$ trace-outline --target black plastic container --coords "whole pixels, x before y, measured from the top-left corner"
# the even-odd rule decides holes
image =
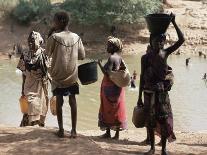
[[[132,121],[136,128],[143,128],[145,126],[146,120],[146,114],[144,110],[144,107],[135,106],[134,109],[132,119]]]
[[[166,32],[167,28],[168,28],[170,23],[172,19],[172,17],[168,14],[150,14],[145,17],[147,24],[149,30],[151,34],[162,34]]]
[[[78,67],[78,75],[80,82],[81,80],[82,85],[86,85],[96,82],[98,79],[97,63],[98,62],[90,62],[88,63],[83,64]]]

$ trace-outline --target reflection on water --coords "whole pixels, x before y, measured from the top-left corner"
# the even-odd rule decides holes
[[[207,61],[203,59],[197,57],[193,57],[189,66],[186,69],[185,62],[185,56],[173,56],[169,58],[169,63],[172,67],[174,71],[175,77],[175,83],[170,93],[171,97],[171,102],[174,114],[174,125],[176,130],[189,131],[207,130],[207,110],[206,106],[207,96],[206,94],[207,90],[207,86],[202,79],[203,74],[207,71]],[[14,60],[10,61],[6,60],[0,60],[0,91],[1,89],[0,98],[0,124],[4,124],[19,125],[22,115],[19,108],[19,104],[18,100],[20,96],[21,88],[21,75],[15,72],[16,71],[15,67],[17,62]],[[98,129],[97,124],[98,113],[99,107],[99,91],[102,78],[102,74],[99,70],[99,79],[96,83],[86,86],[80,85],[80,94],[77,98],[78,108],[78,130],[93,129]],[[126,87],[126,105],[128,117],[128,121],[129,129],[135,129],[131,121],[132,114],[133,108],[136,105],[138,93],[138,89],[132,90]],[[140,54],[135,56],[125,56],[124,58],[128,66],[131,73],[135,70],[140,74]],[[64,117],[65,127],[68,131],[71,125],[70,118],[70,110],[68,102],[68,98],[66,96],[64,107]],[[52,116],[49,111],[47,119],[47,126],[57,126],[56,117]],[[140,81],[136,81],[137,86]]]

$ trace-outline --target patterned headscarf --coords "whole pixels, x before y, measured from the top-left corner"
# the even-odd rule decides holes
[[[40,46],[40,45],[44,43],[44,41],[40,33],[38,32],[32,31],[29,36],[28,39],[29,42],[32,38],[33,39],[35,40],[35,47],[37,50]]]
[[[108,42],[109,42],[116,46],[119,50],[121,52],[123,48],[123,45],[120,39],[115,37],[109,36],[108,38]]]

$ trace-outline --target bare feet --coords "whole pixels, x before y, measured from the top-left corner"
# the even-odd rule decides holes
[[[145,155],[154,155],[155,153],[155,149],[150,149],[149,151],[144,154]]]
[[[64,138],[64,130],[59,130],[56,134],[55,132],[56,136],[58,136],[60,138]]]
[[[161,139],[159,143],[157,143],[158,146],[162,146],[162,144]]]
[[[106,133],[102,135],[101,134],[100,138],[107,139],[111,138],[111,135]]]
[[[145,139],[145,140],[139,143],[139,145],[144,146],[150,145],[150,140],[149,139]]]
[[[119,140],[119,136],[116,135],[111,139],[115,140]]]
[[[36,121],[33,121],[29,124],[32,126],[39,125],[39,121],[37,119]]]
[[[77,138],[77,134],[75,130],[71,130],[71,133],[70,138]]]
[[[118,140],[119,138],[119,130],[117,130],[114,137],[111,139]]]
[[[167,155],[169,154],[165,151],[167,150],[162,150],[162,151],[161,155]]]
[[[39,121],[39,126],[41,127],[45,127],[45,124],[44,123],[40,123]]]

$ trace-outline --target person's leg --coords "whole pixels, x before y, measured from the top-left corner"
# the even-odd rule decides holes
[[[107,138],[105,139],[110,138],[111,138],[110,128],[107,128],[106,131],[107,132],[100,137],[103,138]]]
[[[20,127],[28,126],[29,124],[29,118],[28,114],[24,114],[21,122]]]
[[[62,138],[63,136],[64,138],[64,134],[63,121],[62,112],[63,100],[63,96],[58,95],[57,97],[56,95],[56,103],[57,101],[56,105],[57,117],[58,122],[59,130],[57,134],[58,136]]]
[[[162,148],[161,155],[167,155],[166,149],[167,137],[168,136],[166,136],[168,131],[167,124],[167,120],[168,119],[162,121],[162,125],[161,129],[162,127],[161,132],[161,142]]]
[[[69,98],[69,104],[71,108],[71,115],[72,127],[71,134],[71,138],[76,138],[77,134],[76,131],[77,117],[77,105],[75,95],[70,95]]]
[[[115,137],[114,135],[113,139],[118,140],[119,138],[119,131],[120,131],[118,127],[115,134]]]
[[[44,127],[45,125],[45,119],[46,117],[41,115],[40,117],[39,124],[40,127]]]
[[[147,135],[146,139],[144,141],[140,142],[140,145],[150,145],[150,137],[149,130],[146,126],[146,131]]]
[[[151,147],[149,151],[146,153],[144,154],[147,155],[153,155],[155,152],[155,140],[154,129],[153,128],[149,128],[150,142]]]
[[[165,136],[162,136],[161,139],[162,148],[162,152],[161,155],[167,155],[166,148],[166,144],[167,140]]]
[[[157,143],[158,146],[162,146],[162,140],[160,139],[159,143]]]
[[[142,142],[139,144],[144,145],[150,145],[150,137],[149,124],[150,116],[151,102],[151,95],[147,93],[144,93],[144,108],[143,106],[144,110],[146,119],[146,131],[147,135],[146,139]]]

